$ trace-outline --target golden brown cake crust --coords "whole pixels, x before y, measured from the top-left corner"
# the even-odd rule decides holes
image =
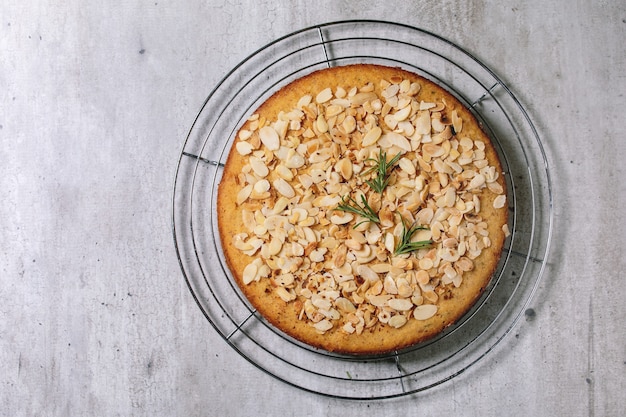
[[[289,335],[307,344],[330,351],[351,354],[377,354],[401,349],[433,337],[462,317],[482,294],[496,268],[506,234],[507,215],[505,183],[497,153],[471,113],[450,94],[430,81],[401,69],[364,64],[330,68],[315,72],[295,81],[278,91],[255,112],[258,117],[247,121],[241,129],[242,133],[234,142],[252,143],[238,148],[235,143],[226,161],[218,192],[217,209],[219,233],[227,264],[237,284],[255,309],[274,326]],[[469,219],[475,239],[467,238],[463,244],[464,259],[468,259],[471,241],[485,247],[471,261],[471,268],[463,268],[461,264],[450,262],[462,278],[452,283],[442,284],[443,261],[438,256],[439,274],[432,267],[430,274],[436,300],[429,300],[431,287],[416,284],[416,275],[421,269],[418,257],[428,257],[438,250],[443,251],[443,240],[451,238],[458,229],[448,230],[428,248],[405,255],[395,256],[389,253],[381,255],[366,265],[398,262],[405,267],[405,276],[420,295],[415,296],[411,310],[400,313],[408,319],[398,328],[383,323],[376,311],[366,316],[368,320],[359,327],[356,319],[333,304],[332,308],[340,313],[340,319],[324,318],[333,325],[330,329],[315,326],[321,318],[305,311],[310,294],[300,294],[303,285],[294,290],[287,282],[286,288],[293,299],[285,301],[286,293],[279,294],[276,289],[282,285],[278,275],[284,273],[273,263],[267,277],[259,277],[268,267],[260,268],[262,256],[260,247],[251,251],[244,243],[255,234],[250,228],[250,213],[271,209],[280,196],[274,183],[280,176],[276,168],[282,161],[274,155],[272,161],[263,163],[269,168],[266,177],[258,176],[250,166],[249,155],[271,155],[264,142],[259,139],[259,128],[269,125],[297,107],[301,97],[311,95],[310,108],[323,108],[316,101],[317,94],[328,88],[334,93],[343,88],[348,98],[354,86],[367,92],[371,89],[379,98],[390,84],[399,84],[403,79],[420,86],[419,91],[409,97],[414,98],[412,117],[421,112],[430,112],[431,117],[438,108],[423,109],[415,103],[432,103],[442,108],[439,117],[452,133],[451,138],[443,139],[455,149],[453,158],[450,150],[446,151],[449,159],[459,161],[463,156],[461,138],[469,138],[474,144],[473,153],[487,161],[496,177],[487,179],[489,187],[481,185],[469,192],[471,177],[460,179],[458,171],[447,175],[449,183],[457,180],[459,192],[465,190],[465,201],[479,203],[480,208],[461,213],[461,220]],[[424,144],[417,149],[403,154],[417,168],[415,176],[422,174],[427,180],[421,195],[433,205],[443,188],[441,175],[435,173],[435,156],[424,157],[421,162],[416,159]],[[346,213],[331,209],[326,209],[314,219],[318,222],[309,227],[319,235],[323,228],[347,237],[353,229],[358,219],[346,224],[336,224],[328,220],[333,215],[340,216]],[[291,128],[302,134],[307,128],[314,133],[313,140],[323,136],[332,141],[333,137],[321,134],[314,119],[307,119],[305,110],[302,122],[288,125],[286,136],[290,136]],[[309,270],[317,268],[320,275],[331,270],[338,247],[325,251],[323,261],[316,267],[308,265]],[[304,166],[289,169],[295,178],[287,182],[302,196],[307,188],[298,182],[297,175],[309,172],[310,165],[306,161]],[[414,318],[415,304],[420,303],[436,305],[436,314],[422,321]],[[364,182],[367,177],[353,172],[349,180],[342,179],[353,191],[356,183],[371,199],[372,192]],[[244,283],[245,268],[256,261],[256,276],[250,283]],[[268,180],[270,190],[261,185],[258,190],[246,182],[252,177]],[[306,247],[303,255],[297,256],[299,249],[294,249],[293,258],[305,259],[321,242]],[[352,165],[369,167],[371,161],[357,161],[358,148],[350,154]],[[359,132],[357,126],[352,141],[360,144],[364,142],[365,131]],[[376,117],[384,133],[393,130],[383,122],[383,115]],[[483,162],[471,162],[467,163],[477,174],[483,166]],[[340,298],[347,298],[356,306],[360,298],[349,298],[349,293],[340,290]],[[423,203],[411,206],[413,217],[427,205]],[[391,183],[401,180],[403,174],[396,165],[397,177],[392,174]],[[243,203],[242,189],[247,186],[253,190]],[[460,251],[460,238],[446,242]],[[384,243],[378,242],[371,246],[384,253]],[[407,209],[396,199],[398,210],[406,215]],[[355,273],[356,284],[360,285],[367,280]],[[398,146],[393,146],[387,150],[390,157],[395,155]],[[460,206],[458,196],[456,202],[448,211],[455,212]],[[415,134],[410,142],[414,148],[420,140]],[[387,272],[379,272],[380,281],[384,283]],[[292,268],[292,272],[298,284],[298,268]],[[306,138],[300,142],[300,149],[306,149]],[[290,258],[282,252],[272,258]],[[435,137],[438,133],[432,125],[430,136]],[[341,144],[334,148],[345,149],[352,145]],[[361,230],[373,224],[366,223],[359,226]],[[322,188],[312,185],[313,194]],[[308,161],[312,154],[304,153],[304,159]],[[338,158],[326,164],[332,168]],[[460,133],[455,131],[454,126],[462,126]],[[395,186],[384,192],[391,192],[399,188]],[[355,325],[343,325],[351,319]],[[261,243],[269,246],[270,238]],[[259,221],[260,214],[251,216]],[[408,268],[403,260],[410,259]],[[407,82],[401,86],[406,92]],[[439,183],[431,187],[430,181]],[[388,294],[384,288],[380,294]],[[376,142],[371,149],[379,147]],[[392,309],[392,315],[399,313]]]

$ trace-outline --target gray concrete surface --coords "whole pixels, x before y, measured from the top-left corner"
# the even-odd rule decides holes
[[[41,0],[0,4],[0,279],[0,415],[13,416],[241,416],[250,415],[329,416],[393,415],[528,416],[618,416],[626,410],[626,283],[624,279],[624,186],[626,82],[626,4],[621,1],[386,1],[295,1],[283,8],[270,1],[187,1],[95,2]],[[525,317],[485,363],[432,390],[392,401],[356,402],[322,398],[285,385],[260,372],[228,347],[201,315],[182,279],[172,242],[170,214],[174,172],[184,137],[209,90],[241,59],[273,39],[309,25],[348,18],[371,18],[402,22],[438,33],[475,54],[509,84],[525,105],[545,145],[554,184],[554,236],[545,276],[530,306],[536,314]]]

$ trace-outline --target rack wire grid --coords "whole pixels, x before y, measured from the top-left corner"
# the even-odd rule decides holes
[[[230,71],[206,98],[185,140],[179,157],[173,189],[172,220],[173,237],[182,273],[195,301],[208,321],[230,347],[255,366],[287,384],[323,396],[362,400],[392,398],[425,391],[457,377],[478,363],[484,363],[497,345],[509,334],[525,311],[537,288],[545,268],[553,225],[552,193],[549,169],[541,140],[527,112],[509,88],[487,66],[457,45],[433,33],[408,25],[372,20],[353,20],[327,23],[306,28],[280,38],[253,53]],[[216,222],[216,193],[225,161],[239,128],[255,109],[275,91],[294,80],[319,69],[355,63],[368,63],[400,67],[430,79],[450,92],[472,111],[497,148],[507,180],[510,230],[497,270],[481,298],[461,320],[433,339],[404,350],[371,357],[340,355],[313,348],[297,341],[273,327],[249,304],[236,285],[225,263]]]

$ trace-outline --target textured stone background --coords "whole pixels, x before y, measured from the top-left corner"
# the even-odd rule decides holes
[[[626,68],[626,4],[621,1],[385,1],[293,1],[283,8],[270,1],[124,1],[96,2],[44,0],[0,4],[0,264],[0,414],[8,416],[252,415],[347,416],[365,415],[588,416],[621,415],[626,407],[626,313],[624,271],[624,164]],[[426,393],[389,401],[355,402],[324,399],[277,382],[235,354],[205,321],[184,283],[173,247],[170,216],[173,179],[182,141],[207,93],[239,61],[274,38],[316,23],[353,18],[373,18],[407,23],[440,34],[476,55],[509,84],[527,108],[545,145],[554,184],[554,236],[546,273],[527,315],[484,364]]]

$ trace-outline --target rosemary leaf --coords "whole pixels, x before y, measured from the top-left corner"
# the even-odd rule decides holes
[[[350,196],[344,196],[342,199],[342,203],[337,206],[336,210],[353,213],[365,218],[366,219],[358,223],[352,228],[356,228],[362,223],[366,222],[381,223],[377,213],[374,211],[368,203],[364,195],[361,194],[361,201],[362,205],[359,205],[355,199]]]
[[[390,172],[393,167],[398,162],[401,157],[401,153],[396,154],[390,161],[387,161],[387,153],[381,150],[380,149],[378,159],[369,158],[365,161],[373,161],[375,164],[361,175],[367,175],[376,172],[376,177],[365,181],[373,190],[380,194],[384,191],[390,180]]]
[[[433,244],[432,240],[417,241],[413,242],[411,239],[414,233],[419,230],[426,230],[427,227],[415,224],[415,223],[407,229],[406,219],[402,218],[402,222],[403,226],[402,235],[400,241],[394,250],[394,254],[397,255],[409,253],[419,249],[428,248]]]

